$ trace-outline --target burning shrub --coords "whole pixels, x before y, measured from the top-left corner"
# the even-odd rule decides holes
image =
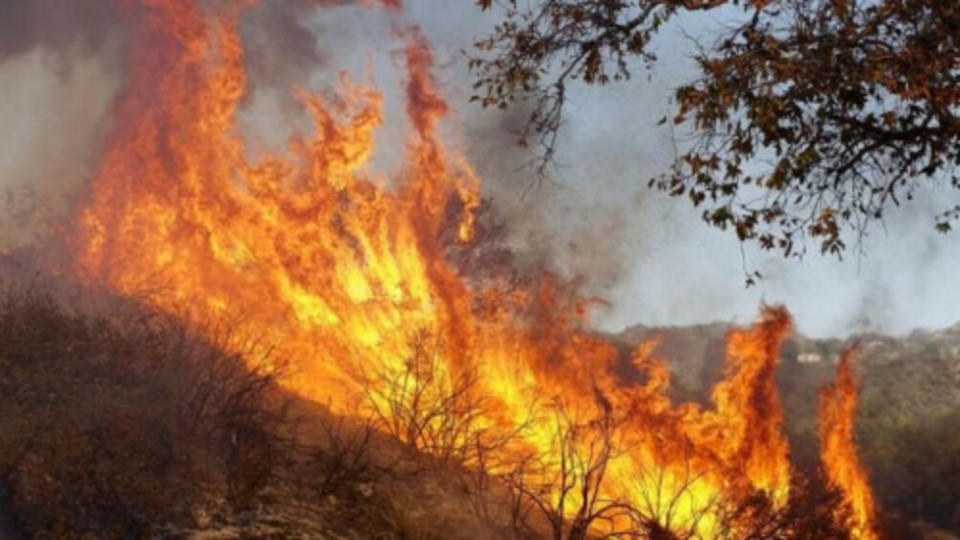
[[[716,538],[757,539],[796,539],[846,540],[858,537],[851,534],[850,510],[843,500],[842,494],[838,490],[828,487],[822,478],[807,478],[801,475],[792,475],[790,497],[786,504],[779,508],[763,491],[754,491],[733,504],[729,501],[717,500],[719,521]]]
[[[484,399],[479,395],[478,374],[471,366],[447,366],[441,356],[442,347],[437,337],[420,331],[412,337],[410,355],[401,365],[393,365],[385,360],[359,374],[363,394],[377,427],[408,445],[412,450],[438,460],[441,464],[460,465],[476,462],[475,453],[485,434],[480,427],[480,420],[484,414]]]
[[[270,396],[272,374],[249,369],[234,357],[170,320],[136,308],[110,317],[86,314],[64,308],[50,294],[35,291],[8,292],[0,301],[0,406],[6,413],[0,429],[0,496],[12,520],[25,533],[35,536],[123,538],[148,537],[157,525],[187,513],[206,491],[227,488],[232,499],[244,504],[262,487],[278,452],[283,411],[274,405]]]
[[[558,402],[554,409],[554,425],[550,432],[552,450],[541,455],[527,454],[518,463],[515,470],[506,478],[515,500],[515,531],[533,529],[527,514],[522,508],[525,504],[536,509],[548,525],[554,540],[586,540],[594,527],[601,523],[610,525],[611,537],[628,535],[618,525],[630,519],[631,508],[626,503],[603,496],[601,487],[612,460],[619,454],[626,451],[615,430],[618,420],[607,410],[599,417],[586,422],[577,421],[565,405]]]

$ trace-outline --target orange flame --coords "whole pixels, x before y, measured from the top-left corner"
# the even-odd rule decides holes
[[[820,422],[821,456],[827,478],[831,485],[839,490],[852,515],[854,537],[871,540],[877,538],[873,525],[875,507],[866,472],[860,462],[855,441],[854,423],[856,416],[857,384],[853,374],[852,365],[856,358],[856,350],[848,349],[841,356],[834,383],[822,389],[820,396]]]
[[[429,374],[416,369],[412,377],[453,381],[460,373],[476,373],[475,393],[485,401],[482,430],[520,434],[516,450],[546,455],[545,468],[554,467],[564,449],[594,451],[587,436],[572,437],[557,445],[558,412],[589,427],[603,426],[616,446],[599,489],[607,499],[626,501],[663,526],[706,536],[719,524],[722,501],[762,490],[778,505],[785,504],[791,472],[774,378],[780,344],[791,328],[790,318],[783,308],[765,308],[757,326],[730,334],[725,379],[713,392],[714,408],[672,404],[666,395],[670,373],[645,344],[635,352],[633,368],[646,382],[631,385],[616,375],[617,350],[587,331],[585,302],[546,275],[533,287],[505,287],[503,277],[468,280],[448,259],[452,243],[474,243],[474,214],[480,202],[479,182],[464,158],[443,144],[436,127],[448,109],[431,75],[431,49],[416,29],[405,33],[407,114],[410,128],[403,167],[391,177],[373,176],[366,167],[374,152],[374,135],[381,122],[381,94],[342,75],[336,95],[306,95],[302,100],[315,121],[312,137],[296,137],[285,152],[250,163],[234,119],[245,93],[246,78],[237,24],[247,2],[236,1],[208,11],[198,3],[161,0],[124,0],[121,4],[133,27],[129,85],[116,110],[117,123],[94,183],[91,202],[79,218],[77,248],[80,270],[88,277],[198,323],[215,315],[235,318],[240,338],[274,344],[278,356],[291,360],[293,372],[285,382],[301,395],[327,402],[338,412],[350,413],[359,394],[377,394],[370,370],[402,374],[415,357],[411,336],[436,334]],[[452,226],[457,231],[453,242],[443,233]]]
[[[793,325],[785,308],[766,308],[758,325],[751,331],[734,331],[729,338],[728,353],[734,361],[727,364],[724,380],[718,384],[713,393],[719,415],[725,419],[730,438],[724,450],[735,452],[736,459],[744,465],[744,471],[754,486],[773,494],[777,502],[785,503],[790,475],[787,442],[782,432],[783,416],[775,382],[775,372],[779,362],[780,346]]]

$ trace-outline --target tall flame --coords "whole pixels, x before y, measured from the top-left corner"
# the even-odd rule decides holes
[[[784,308],[767,308],[756,328],[751,331],[734,331],[729,338],[728,355],[735,361],[728,362],[724,380],[718,384],[713,393],[718,413],[725,418],[737,442],[731,447],[745,466],[744,471],[753,485],[775,495],[777,502],[785,502],[789,480],[788,444],[782,432],[783,416],[775,382],[775,372],[779,361],[780,345],[791,329],[791,319]]]
[[[825,472],[829,483],[840,491],[844,502],[849,508],[854,527],[853,533],[856,538],[871,540],[877,538],[874,528],[874,503],[866,472],[860,462],[855,442],[854,420],[856,416],[857,385],[853,372],[852,365],[856,358],[855,349],[848,349],[841,356],[834,383],[820,390],[820,425],[821,455]]]
[[[505,278],[469,279],[450,260],[451,245],[474,243],[474,214],[480,202],[479,182],[465,158],[445,145],[436,131],[448,108],[430,73],[432,58],[429,46],[415,29],[404,33],[408,130],[403,167],[389,178],[368,173],[381,116],[382,94],[343,75],[333,96],[301,94],[315,126],[311,137],[296,137],[285,151],[251,163],[237,128],[236,113],[245,94],[246,78],[237,24],[249,2],[222,2],[206,9],[199,1],[123,0],[120,4],[131,25],[130,84],[116,108],[117,122],[95,179],[91,201],[78,220],[77,254],[83,274],[199,324],[208,317],[233,317],[242,338],[275,344],[277,355],[293,362],[286,384],[301,395],[327,402],[339,413],[351,413],[358,395],[381,396],[385,380],[370,377],[371,371],[403,374],[417,354],[415,336],[433,335],[430,374],[415,370],[412,376],[453,381],[462,373],[475,374],[477,395],[487,404],[479,421],[484,431],[520,434],[513,451],[541,454],[549,470],[569,448],[592,452],[589,436],[557,440],[563,418],[607,431],[609,464],[599,489],[606,498],[627,501],[665,527],[707,536],[721,521],[722,502],[762,491],[778,505],[786,503],[791,472],[774,378],[781,343],[792,325],[783,308],[765,308],[756,326],[730,334],[725,379],[713,391],[714,408],[672,404],[666,395],[670,374],[648,344],[635,351],[633,367],[645,382],[627,385],[616,373],[618,351],[587,331],[584,302],[547,275],[532,287],[506,287]]]

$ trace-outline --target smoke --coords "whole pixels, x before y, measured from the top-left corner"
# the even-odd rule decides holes
[[[242,22],[241,34],[245,47],[245,57],[250,95],[254,99],[270,98],[276,100],[289,121],[293,115],[302,116],[302,110],[290,90],[297,87],[306,87],[320,73],[338,69],[340,53],[346,44],[338,26],[330,22],[345,19],[343,11],[329,8],[362,7],[364,16],[376,20],[382,18],[376,5],[369,1],[333,0],[262,0],[246,13]],[[356,16],[356,9],[350,11],[350,15]],[[353,29],[359,28],[354,20]]]
[[[0,101],[0,118],[4,127],[0,139],[0,249],[23,244],[43,236],[53,221],[68,214],[75,201],[81,199],[84,182],[97,160],[100,144],[108,124],[108,110],[122,78],[119,50],[122,42],[121,27],[108,2],[97,0],[77,0],[70,2],[55,0],[15,0],[0,3],[0,85],[4,90],[4,99]]]
[[[453,109],[445,133],[448,144],[465,152],[483,181],[483,189],[510,230],[509,243],[525,266],[544,268],[580,283],[585,293],[605,298],[611,306],[596,312],[598,325],[611,331],[633,324],[684,324],[719,320],[750,320],[761,301],[785,302],[794,313],[799,330],[816,335],[835,335],[867,330],[903,333],[916,326],[945,326],[959,319],[960,289],[953,283],[960,270],[960,238],[935,234],[931,217],[953,193],[933,193],[889,216],[886,229],[876,227],[866,240],[864,257],[851,253],[843,263],[813,254],[801,261],[789,261],[740,246],[732,235],[708,228],[685,200],[674,200],[646,188],[646,180],[663,170],[675,155],[671,133],[656,121],[670,110],[670,90],[692,74],[685,35],[717,26],[710,17],[685,21],[683,29],[666,30],[656,71],[624,85],[572,90],[555,166],[542,178],[526,165],[532,154],[516,146],[516,134],[527,115],[522,106],[504,112],[484,110],[469,103],[472,79],[462,56],[475,38],[488,31],[497,20],[469,2],[407,1],[404,12],[371,5],[375,2],[261,0],[242,20],[250,92],[239,125],[255,150],[281,148],[292,133],[309,128],[309,121],[290,88],[322,91],[336,84],[342,70],[363,82],[371,79],[384,93],[385,129],[379,133],[375,169],[392,170],[404,148],[405,122],[399,80],[404,76],[397,60],[397,30],[417,23],[435,46],[439,82]],[[98,160],[103,138],[109,130],[111,105],[124,84],[123,60],[124,26],[107,0],[8,0],[0,4],[0,79],[5,95],[0,110],[5,129],[0,138],[0,187],[7,203],[0,206],[0,249],[33,239],[52,215],[69,215],[70,202],[79,200]],[[762,271],[767,277],[751,290],[744,287],[744,269]]]
[[[399,0],[260,0],[244,17],[241,26],[241,36],[244,42],[249,94],[240,119],[242,131],[251,148],[269,151],[282,148],[293,134],[310,130],[310,119],[305,112],[296,91],[324,92],[335,86],[342,71],[362,79],[373,51],[384,52],[397,45],[391,31],[401,7]],[[391,66],[379,65],[377,71]]]
[[[646,208],[655,204],[644,189],[646,176],[654,173],[663,136],[648,137],[647,127],[655,125],[662,108],[657,105],[632,112],[630,121],[625,123],[616,105],[627,101],[663,104],[668,89],[651,85],[627,93],[610,88],[594,88],[571,96],[556,160],[540,175],[533,164],[533,153],[517,145],[520,131],[530,112],[523,102],[507,110],[485,109],[470,103],[473,79],[465,64],[464,51],[469,54],[473,40],[492,29],[497,14],[483,13],[468,3],[452,3],[439,10],[433,1],[406,2],[408,17],[422,26],[436,48],[440,63],[448,67],[441,72],[445,94],[453,106],[452,133],[483,182],[483,195],[491,199],[498,216],[507,223],[509,245],[517,255],[520,266],[548,271],[578,283],[583,293],[617,302],[611,295],[614,286],[629,276],[634,255],[649,248],[649,231],[655,218]],[[650,141],[639,148],[627,141]]]
[[[470,96],[470,77],[462,68],[452,70],[449,94],[458,105],[470,155],[499,211],[507,218],[518,251],[568,277],[583,276],[587,292],[607,299],[611,307],[596,311],[596,322],[603,328],[614,331],[633,324],[691,324],[721,320],[747,322],[753,319],[761,302],[784,303],[793,311],[799,331],[816,336],[837,336],[866,331],[902,334],[918,327],[943,327],[960,321],[960,289],[953,283],[960,272],[960,236],[938,234],[933,227],[933,216],[956,203],[957,195],[946,185],[926,191],[904,207],[890,210],[884,222],[871,228],[860,251],[853,244],[843,260],[820,255],[813,244],[804,260],[785,259],[752,246],[741,246],[732,234],[709,228],[686,200],[677,200],[646,189],[646,181],[665,169],[676,154],[673,132],[657,125],[658,119],[671,113],[671,90],[695,74],[689,36],[706,35],[723,25],[724,12],[681,18],[679,27],[670,25],[658,36],[659,60],[653,73],[639,73],[630,84],[572,89],[555,168],[549,169],[549,178],[529,189],[539,179],[523,166],[532,156],[515,146],[515,133],[527,115],[522,108],[501,112],[463,105]],[[473,6],[443,7],[443,20],[432,2],[411,2],[411,15],[451,57],[494,22],[469,11]],[[766,277],[755,287],[745,288],[745,271],[760,270]]]
[[[115,36],[119,27],[111,2],[100,0],[73,0],[66,2],[59,0],[7,0],[0,5],[0,63],[10,58],[27,53],[36,48],[41,48],[61,54],[68,52],[97,53]],[[64,66],[71,65],[65,61]]]
[[[314,12],[304,3],[273,0],[265,0],[247,14],[243,22],[242,37],[247,47],[246,60],[253,93],[263,90],[264,85],[268,90],[282,90],[286,95],[288,89],[308,79],[311,73],[328,65],[330,54],[319,47],[323,36],[313,28],[308,27],[308,22]]]

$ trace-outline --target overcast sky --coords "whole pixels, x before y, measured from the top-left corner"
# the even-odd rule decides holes
[[[915,327],[944,327],[960,321],[960,235],[941,235],[933,231],[932,211],[957,197],[947,189],[931,190],[919,203],[890,215],[885,227],[876,227],[865,242],[863,257],[851,252],[843,262],[811,253],[803,261],[787,261],[747,248],[744,254],[733,236],[707,227],[685,200],[674,200],[645,188],[647,178],[664,169],[674,152],[670,134],[655,124],[669,110],[669,89],[689,74],[685,40],[677,31],[663,37],[660,65],[649,81],[643,73],[624,85],[573,92],[552,179],[523,196],[532,176],[521,168],[525,155],[513,145],[509,133],[521,115],[482,111],[466,103],[471,90],[461,51],[492,22],[467,1],[407,0],[408,9],[401,19],[368,10],[337,9],[303,19],[305,11],[284,8],[282,16],[261,11],[246,33],[258,42],[250,62],[257,63],[257,97],[251,100],[243,123],[261,144],[278,143],[293,116],[281,89],[297,79],[314,88],[326,86],[340,68],[351,69],[363,80],[363,66],[372,64],[376,84],[386,93],[387,125],[403,123],[395,51],[398,45],[390,29],[406,23],[419,23],[436,46],[439,79],[455,110],[447,126],[451,144],[462,148],[473,160],[488,193],[515,228],[514,245],[532,257],[543,257],[562,274],[586,276],[587,290],[607,298],[612,306],[596,312],[598,325],[613,330],[634,324],[685,324],[718,320],[750,321],[761,301],[785,303],[792,311],[800,331],[817,336],[842,335],[864,328],[902,334]],[[0,42],[0,123],[0,186],[17,190],[32,186],[51,198],[82,186],[96,160],[100,139],[109,124],[109,106],[123,78],[116,57],[119,40],[45,42],[39,30],[19,41]],[[381,163],[391,163],[402,150],[397,130],[385,129],[380,136]],[[744,255],[748,266],[767,277],[751,289],[744,288]],[[688,32],[703,33],[719,20],[707,18],[683,22]],[[90,23],[90,34],[108,33],[97,10],[97,24]],[[262,0],[262,11],[289,4],[288,0]],[[0,205],[0,219],[9,224],[11,215]],[[98,5],[100,1],[82,0],[75,5]],[[27,10],[20,10],[20,19],[34,16]],[[19,26],[41,23],[21,19]]]

